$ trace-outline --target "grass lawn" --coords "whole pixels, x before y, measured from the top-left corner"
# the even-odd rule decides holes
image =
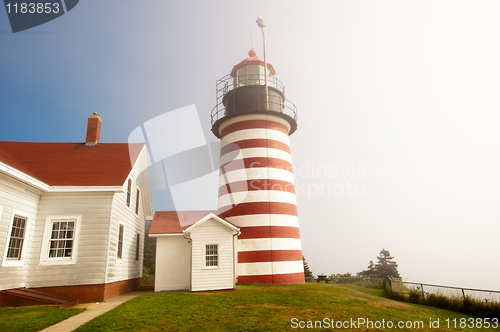
[[[186,292],[160,293],[137,297],[123,304],[111,311],[78,328],[77,332],[92,331],[249,331],[282,331],[305,330],[300,328],[292,329],[292,319],[296,318],[296,325],[303,320],[305,325],[309,321],[322,321],[326,318],[330,321],[356,321],[360,318],[368,319],[373,322],[392,321],[395,325],[399,321],[423,321],[424,328],[381,329],[373,328],[367,329],[365,324],[341,329],[333,328],[328,329],[347,331],[495,331],[500,329],[447,328],[445,319],[450,319],[450,324],[456,317],[458,327],[461,319],[470,317],[450,311],[419,305],[394,301],[386,298],[383,290],[371,289],[350,285],[333,285],[308,283],[299,285],[269,286],[238,285],[235,291],[190,293]],[[429,328],[429,318],[436,322],[439,317],[439,328]]]
[[[34,332],[39,331],[45,328],[58,323],[85,310],[83,309],[66,309],[55,307],[27,307],[25,308],[14,308],[0,309],[0,331],[19,332]]]

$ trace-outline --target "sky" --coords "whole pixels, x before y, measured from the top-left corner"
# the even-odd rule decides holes
[[[262,35],[254,20],[261,14],[266,25],[267,58],[285,86],[286,97],[299,109],[298,130],[290,137],[303,253],[315,274],[361,272],[384,248],[390,251],[404,280],[461,287],[500,290],[500,98],[500,39],[499,1],[178,1],[84,0],[65,15],[37,27],[17,33],[11,31],[6,11],[0,8],[0,141],[84,142],[88,115],[97,111],[103,120],[101,142],[126,142],[137,127],[168,112],[194,105],[205,144],[218,142],[210,130],[210,112],[216,103],[215,82],[230,72],[233,66],[243,60],[252,46],[263,57]],[[172,198],[168,190],[153,190],[153,210],[172,209]],[[184,202],[197,210],[197,200]],[[180,143],[174,139],[166,143],[175,147]],[[214,187],[214,210],[217,193]]]

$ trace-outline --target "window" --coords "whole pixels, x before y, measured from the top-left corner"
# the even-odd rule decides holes
[[[75,221],[54,221],[52,224],[52,228],[49,247],[49,252],[48,254],[49,258],[59,257],[71,258],[72,254],[74,239]]]
[[[218,245],[216,244],[209,244],[211,245],[206,245],[206,256],[205,254],[206,262],[206,267],[217,267],[218,265]]]
[[[140,245],[140,234],[137,234],[136,241],[136,250],[135,261],[139,261]]]
[[[264,66],[258,65],[247,65],[239,69],[238,69],[236,74],[237,86],[254,85],[265,85],[265,73]],[[268,76],[268,81],[272,80]],[[268,82],[269,85],[273,82]],[[267,72],[269,76],[269,69]]]
[[[42,242],[42,251],[40,257],[40,265],[54,265],[75,264],[76,262],[78,250],[79,234],[81,223],[81,216],[50,216],[46,218],[44,234]]]
[[[14,215],[12,224],[10,237],[7,254],[6,258],[9,260],[20,260],[22,252],[27,223],[27,218],[18,215]]]
[[[137,189],[136,196],[136,202],[135,213],[137,214],[139,213],[140,199],[140,191],[141,190]]]
[[[23,259],[25,256],[27,237],[29,233],[30,216],[20,211],[13,209],[11,213],[10,221],[8,230],[5,230],[7,237],[5,244],[5,249],[3,255],[2,266],[19,266],[23,265]],[[2,208],[0,205],[0,215],[1,217]]]
[[[130,207],[131,199],[131,194],[132,180],[130,179],[129,178],[128,183],[127,192],[126,203],[128,207]]]
[[[118,259],[122,259],[123,253],[123,246],[124,230],[124,226],[125,225],[121,224],[119,226],[118,244],[117,257]]]

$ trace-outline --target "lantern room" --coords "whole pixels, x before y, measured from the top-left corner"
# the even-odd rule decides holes
[[[236,116],[247,114],[270,114],[278,116],[286,120],[289,124],[290,129],[289,134],[292,134],[297,128],[297,111],[294,104],[285,99],[284,88],[283,84],[275,77],[276,73],[274,68],[271,64],[267,63],[267,68],[264,60],[260,59],[257,55],[256,51],[252,49],[248,52],[249,57],[245,59],[233,67],[232,72],[217,81],[217,104],[212,111],[211,115],[212,125],[212,132],[220,139],[219,126],[226,120]]]
[[[266,78],[265,75],[267,75],[268,84],[274,80],[269,76],[277,74],[271,64],[267,64],[267,70],[265,70],[265,62],[261,59],[257,57],[256,51],[252,49],[248,52],[249,57],[233,67],[233,69],[230,75],[233,79],[234,89],[241,86],[252,85],[265,85]]]

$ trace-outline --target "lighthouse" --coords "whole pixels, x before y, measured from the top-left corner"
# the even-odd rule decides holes
[[[217,81],[217,104],[211,112],[212,131],[221,141],[218,204],[218,214],[231,223],[241,228],[241,233],[238,238],[237,260],[238,284],[291,284],[304,282],[304,272],[289,138],[297,129],[297,110],[294,104],[285,99],[284,86],[276,77],[276,72],[273,66],[258,57],[256,51],[252,49],[248,52],[248,57],[233,67],[231,73]]]

